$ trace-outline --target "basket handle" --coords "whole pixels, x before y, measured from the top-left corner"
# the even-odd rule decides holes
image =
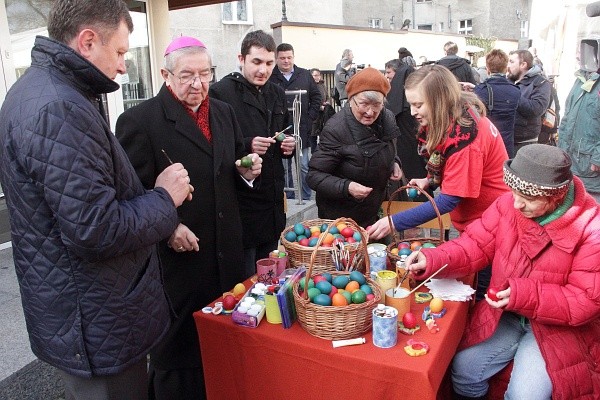
[[[401,191],[411,188],[417,189],[420,193],[426,196],[433,207],[436,214],[439,226],[440,243],[444,241],[444,228],[443,223],[440,212],[433,198],[426,191],[415,185],[406,185],[399,188],[392,193],[389,197],[387,208],[387,216],[393,238],[393,241],[397,243],[399,240],[397,233],[393,224],[391,215],[390,211],[392,202],[392,198],[397,194],[401,193]]]
[[[349,218],[341,217],[329,223],[325,231],[319,235],[319,238],[311,255],[308,270],[305,276],[305,282],[304,291],[303,295],[304,299],[308,299],[308,288],[309,280],[312,275],[313,266],[318,249],[326,235],[329,233],[331,227],[335,226],[339,223],[344,222],[350,222],[356,226],[360,227],[355,221]],[[361,236],[361,241],[363,244],[363,248],[364,254],[363,258],[365,263],[365,272],[367,276],[370,274],[370,262],[367,251],[368,237],[364,229],[357,229]],[[356,254],[353,256],[356,257]]]

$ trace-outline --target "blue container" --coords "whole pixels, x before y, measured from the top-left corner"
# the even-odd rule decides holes
[[[389,348],[393,347],[397,344],[398,326],[398,311],[394,308],[380,304],[372,311],[373,319],[373,343],[376,347],[385,348]]]

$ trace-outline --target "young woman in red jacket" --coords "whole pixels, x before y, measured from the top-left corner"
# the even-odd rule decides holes
[[[533,144],[521,148],[514,159],[504,163],[504,180],[513,192],[502,196],[485,211],[481,218],[471,223],[459,238],[408,257],[406,264],[417,280],[424,279],[448,263],[440,277],[460,277],[479,271],[487,265],[492,264],[491,284],[486,299],[475,304],[452,366],[453,384],[457,399],[484,398],[488,389],[488,380],[513,360],[513,368],[505,399],[600,399],[600,208],[593,198],[587,193],[581,181],[571,173],[571,160],[563,150],[549,145]]]
[[[418,136],[420,154],[427,160],[427,178],[411,179],[409,183],[424,189],[440,189],[434,200],[441,214],[449,213],[454,227],[461,233],[470,222],[481,216],[483,212],[491,203],[509,190],[502,180],[502,165],[508,156],[500,133],[485,115],[485,108],[477,96],[472,93],[463,91],[455,76],[445,67],[438,65],[431,65],[422,67],[408,76],[405,85],[406,97],[410,105],[412,114],[420,125]],[[420,206],[392,215],[393,226],[398,231],[413,228],[437,216],[431,202],[425,202]],[[384,217],[367,229],[370,239],[379,239],[391,233],[388,217]],[[478,276],[480,298],[482,298],[489,281],[489,268]]]

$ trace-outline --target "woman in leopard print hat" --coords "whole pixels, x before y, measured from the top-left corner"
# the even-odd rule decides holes
[[[424,249],[407,257],[406,264],[417,280],[424,280],[446,265],[437,278],[455,278],[477,272],[492,263],[490,289],[484,300],[475,303],[451,368],[455,399],[484,399],[488,390],[488,380],[512,362],[512,371],[504,399],[600,399],[600,343],[600,251],[600,209],[594,198],[587,193],[581,180],[571,173],[571,160],[563,150],[549,145],[532,144],[520,148],[515,158],[504,163],[504,180],[513,192],[501,196],[484,212],[481,218],[469,224],[459,238],[445,243],[435,249]]]

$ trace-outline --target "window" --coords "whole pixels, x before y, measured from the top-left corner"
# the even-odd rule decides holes
[[[438,24],[438,31],[440,32],[444,32],[444,24],[445,23],[441,22],[439,23]]]
[[[432,31],[433,29],[433,25],[431,24],[419,24],[418,26],[417,24],[417,29],[421,30],[425,30]]]
[[[528,36],[528,20],[521,20],[520,23],[520,37],[523,38],[527,38]]]
[[[222,4],[222,23],[239,24],[252,24],[252,5],[251,0],[242,0]]]
[[[431,0],[416,0],[416,3],[430,3],[433,1]]]
[[[369,18],[369,27],[372,28],[379,29],[383,28],[382,22],[381,18]]]
[[[469,19],[465,20],[460,20],[459,23],[458,34],[464,34],[462,35],[472,34],[472,19]]]

